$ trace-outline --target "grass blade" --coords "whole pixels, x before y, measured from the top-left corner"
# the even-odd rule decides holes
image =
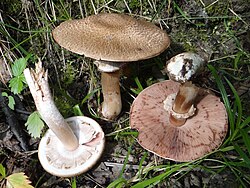
[[[243,128],[250,123],[250,116],[246,118],[241,124],[241,128]]]
[[[127,162],[128,162],[128,158],[131,152],[132,148],[132,146],[129,146],[128,149],[128,151],[125,159],[124,162],[122,169],[120,173],[119,178],[122,178],[122,176],[126,168]]]
[[[225,77],[224,77],[226,81],[233,93],[235,98],[235,100],[237,107],[237,114],[238,116],[236,122],[236,128],[238,128],[240,124],[242,116],[242,106],[241,101],[237,92],[234,87],[229,80]]]
[[[107,188],[114,188],[123,187],[121,186],[125,183],[126,185],[126,179],[125,179],[121,177],[122,178],[119,178],[114,181],[110,184],[109,184]]]
[[[87,103],[87,100],[91,98],[96,92],[100,90],[100,88],[99,88],[97,89],[96,89],[90,92],[82,99],[81,104],[82,106],[86,101]]]
[[[191,21],[187,16],[177,4],[173,1],[174,6],[179,13],[184,17],[184,19],[191,23],[193,23]]]
[[[242,158],[244,160],[245,164],[249,169],[250,167],[250,159],[249,158],[240,147],[238,144],[234,144],[234,147],[235,149]]]
[[[174,165],[172,169],[167,170],[166,172],[154,177],[140,182],[132,186],[131,188],[141,188],[148,187],[150,185],[159,183],[161,181],[169,176],[174,172],[176,172],[182,168],[182,167],[187,166],[191,168],[193,166],[190,163],[190,162],[186,163],[185,163]]]
[[[148,155],[148,152],[144,152],[144,153],[140,161],[139,166],[139,170],[138,168],[139,174],[140,179],[141,178],[142,172],[143,171],[142,167],[143,163]]]
[[[131,187],[132,188],[143,188],[148,186],[154,183],[160,182],[161,180],[165,178],[168,174],[169,173],[165,173],[161,174],[157,176],[150,179],[148,179],[138,183]]]
[[[241,134],[246,147],[247,147],[248,153],[250,157],[250,141],[249,137],[248,132],[244,131],[245,130],[240,130],[240,132]]]
[[[209,70],[210,69],[212,74],[215,79],[217,85],[220,91],[225,107],[228,114],[229,121],[230,127],[230,134],[231,136],[233,132],[234,134],[235,126],[234,121],[235,121],[233,113],[232,114],[230,103],[228,97],[227,98],[227,93],[223,84],[221,78],[219,78],[218,73],[217,73],[215,68],[211,65],[208,65]],[[228,138],[224,143],[224,144],[228,142],[229,140]]]

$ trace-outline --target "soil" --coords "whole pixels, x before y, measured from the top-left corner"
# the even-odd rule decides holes
[[[186,51],[193,51],[199,53],[211,64],[220,70],[220,75],[226,75],[233,84],[241,98],[245,115],[250,116],[249,104],[248,100],[250,96],[249,60],[250,48],[250,32],[249,28],[250,20],[250,2],[243,0],[217,1],[211,0],[192,0],[188,1],[180,0],[175,2],[171,1],[170,6],[164,5],[158,17],[163,18],[165,25],[155,19],[156,24],[162,27],[169,35],[172,41],[170,48],[156,58],[134,63],[124,70],[121,80],[123,103],[123,110],[119,117],[113,122],[108,122],[94,116],[98,112],[99,100],[102,100],[100,90],[80,106],[83,113],[99,122],[106,135],[106,147],[102,157],[96,166],[86,173],[76,177],[77,187],[81,188],[106,187],[121,176],[127,180],[136,181],[135,177],[139,172],[141,159],[146,158],[141,165],[148,168],[154,165],[176,164],[175,162],[160,158],[144,150],[137,142],[133,133],[129,128],[129,109],[135,95],[130,88],[138,89],[133,78],[138,78],[144,88],[154,83],[168,78],[162,72],[166,61],[177,54]],[[75,104],[79,104],[89,91],[100,88],[100,74],[90,59],[78,56],[67,51],[62,52],[56,43],[52,39],[48,33],[42,33],[40,38],[34,38],[28,42],[24,42],[22,46],[25,50],[32,52],[43,58],[44,65],[49,71],[50,85],[54,94],[56,104],[65,118],[73,115],[72,108]],[[34,104],[27,88],[21,95],[16,96],[17,106],[14,111],[8,109],[18,124],[17,130],[9,121],[3,109],[7,106],[5,98],[1,103],[0,120],[0,160],[8,174],[23,172],[29,177],[33,186],[45,188],[63,188],[70,187],[72,179],[55,177],[44,171],[38,160],[37,151],[40,139],[31,138],[24,125],[29,114],[35,110]],[[215,161],[204,161],[202,165],[173,175],[153,187],[174,187],[178,188],[201,187],[239,187],[240,184],[233,173],[228,167],[221,171],[204,169],[218,165]],[[22,0],[20,4],[17,0],[7,0],[0,2],[1,21],[8,25],[15,27],[21,30],[30,30],[27,26],[26,14],[34,15],[30,19],[32,30],[39,29],[40,21],[36,20],[39,10],[32,0]],[[212,90],[216,95],[220,95],[217,87],[209,69],[206,69],[192,81],[199,86]],[[7,43],[12,39],[7,37],[1,24],[0,35],[2,51],[8,51],[10,60],[20,56],[22,50],[13,48],[12,44]],[[7,27],[11,37],[20,42],[27,38],[35,33],[21,32]],[[79,5],[74,1],[67,2],[72,8],[72,17],[80,18],[73,10]],[[147,173],[148,178],[160,174],[161,170]],[[8,88],[2,80],[1,90],[5,92]],[[233,94],[230,89],[226,88],[232,101],[234,100]],[[125,134],[113,132],[122,129],[127,130]],[[214,154],[213,159],[221,158],[219,154]],[[153,10],[149,9],[145,16],[149,15]],[[234,61],[238,57],[242,57],[239,62]],[[134,8],[135,13],[139,13],[139,9]],[[120,2],[117,6],[126,7]],[[52,24],[54,26],[58,25],[59,21]],[[226,154],[233,157],[235,153]],[[4,187],[3,180],[0,187]],[[42,2],[41,7],[45,7]],[[203,4],[207,6],[205,10]],[[94,111],[89,111],[90,107]],[[189,19],[191,17],[197,19]]]

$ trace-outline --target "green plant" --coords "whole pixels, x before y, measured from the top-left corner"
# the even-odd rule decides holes
[[[25,124],[30,135],[35,138],[39,138],[42,132],[42,130],[44,127],[44,123],[41,118],[39,113],[36,111],[32,113],[31,113],[28,118],[27,122]]]
[[[2,92],[2,96],[7,97],[9,102],[8,101],[8,106],[10,109],[14,110],[15,101],[13,97],[9,95],[5,92]]]
[[[72,177],[74,178],[71,178],[71,187],[73,188],[77,188],[76,177]]]
[[[224,159],[226,163],[233,172],[244,187],[248,187],[244,182],[244,180],[249,183],[250,181],[250,177],[243,173],[242,172],[243,168],[250,168],[250,141],[248,133],[250,129],[250,116],[246,117],[243,116],[243,110],[241,101],[234,87],[230,81],[225,77],[224,78],[232,92],[234,97],[234,103],[230,104],[227,93],[221,79],[218,75],[215,69],[212,65],[209,65],[210,70],[211,70],[214,77],[222,95],[223,100],[228,113],[229,121],[229,135],[224,143],[222,148],[230,148],[231,151],[234,150],[239,154],[234,162],[225,158]]]
[[[24,70],[27,66],[27,62],[28,60],[31,56],[31,54],[30,54],[24,58],[20,58],[16,60],[15,61],[11,66],[11,70],[13,75],[13,77],[9,82],[9,87],[11,88],[11,92],[14,94],[19,94],[23,91],[26,86],[26,81],[23,72]],[[40,117],[40,116],[38,112],[33,112],[33,113],[29,115],[27,122],[25,124],[30,135],[34,137],[34,138],[39,137],[44,126],[44,124]],[[2,95],[8,97],[9,102],[8,105],[13,111],[14,109],[15,102],[13,97],[8,95],[6,92],[3,92]]]
[[[18,173],[14,173],[10,175],[7,176],[5,167],[1,164],[0,165],[0,182],[5,181],[4,185],[5,185],[6,188],[35,188],[29,183],[31,183],[26,175],[22,172]]]
[[[135,79],[134,79],[137,86],[137,88],[136,89],[132,88],[130,89],[133,93],[137,95],[144,89],[137,76]]]
[[[237,91],[238,82],[242,83],[249,80],[249,16],[248,12],[249,8],[248,2],[243,0],[233,1],[194,1],[154,0],[140,1],[132,0],[108,1],[104,0],[94,1],[85,1],[79,0],[71,1],[59,0],[55,1],[51,0],[44,1],[30,0],[28,5],[21,2],[16,5],[16,0],[7,0],[7,4],[2,2],[1,13],[0,31],[2,39],[1,47],[4,57],[8,59],[8,51],[15,54],[10,56],[14,59],[18,56],[25,56],[31,52],[42,58],[52,73],[50,78],[53,82],[52,88],[54,96],[58,101],[61,110],[67,114],[82,114],[81,109],[86,104],[92,117],[99,118],[96,106],[100,105],[101,98],[98,80],[98,74],[91,61],[87,61],[64,50],[60,48],[53,42],[50,31],[64,20],[80,18],[103,12],[127,13],[139,18],[144,18],[155,23],[171,35],[172,44],[162,58],[164,62],[174,54],[184,50],[199,52],[204,50],[209,56],[209,63],[214,66],[213,76],[206,77],[206,73],[203,78],[208,80],[207,86],[211,87],[211,80],[216,83],[219,90],[216,94],[220,95],[229,112],[229,119],[230,129],[226,140],[220,149],[201,159],[192,163],[184,163],[178,164],[157,158],[147,152],[139,163],[142,164],[135,175],[130,179],[122,177],[110,183],[109,187],[129,187],[133,186],[160,187],[167,187],[162,183],[170,183],[173,179],[182,183],[189,178],[189,174],[199,170],[206,173],[204,178],[209,180],[221,174],[231,174],[239,187],[250,187],[249,172],[249,129],[250,117],[248,94],[237,96],[235,90]],[[109,133],[105,136],[111,141],[129,148],[128,139],[136,139],[138,132],[129,129],[129,107],[134,97],[139,94],[141,90],[155,81],[151,74],[151,65],[140,71],[148,75],[139,75],[135,81],[135,88],[123,88],[123,94],[133,96],[123,101],[127,106],[120,118],[110,126],[103,122],[103,128]],[[71,62],[81,62],[82,66],[78,68],[77,76],[84,77],[83,83],[87,85],[88,93],[82,101],[74,101],[66,106],[73,98],[68,92],[68,88],[64,87],[64,81],[69,85],[73,81]],[[79,176],[77,180],[73,179],[71,185],[75,187],[75,182],[85,177]],[[10,106],[15,107],[9,94],[4,96],[9,98]],[[224,185],[229,181],[223,179],[219,179]],[[134,147],[135,151],[145,151],[141,148]],[[197,9],[193,9],[191,2],[195,4]],[[203,173],[198,177],[203,180]],[[203,188],[211,185],[204,184]],[[153,78],[151,83],[148,77]],[[138,155],[132,152],[133,157]],[[246,48],[242,45],[246,42]],[[73,106],[74,112],[70,112]],[[46,181],[47,174],[43,180]],[[114,128],[113,132],[108,132]]]
[[[128,180],[120,177],[109,185],[109,187],[120,187],[129,186],[133,188],[140,188],[159,185],[173,176],[173,174],[179,174],[177,179],[181,179],[183,177],[195,168],[203,169],[207,172],[215,175],[226,169],[230,169],[236,177],[239,184],[246,188],[250,181],[250,177],[247,173],[247,170],[250,169],[250,161],[249,157],[250,153],[250,142],[248,133],[250,129],[250,117],[244,117],[242,113],[242,106],[241,101],[235,89],[229,80],[224,76],[223,78],[228,85],[232,92],[235,100],[234,101],[230,101],[221,77],[218,74],[216,69],[212,65],[208,65],[209,69],[210,69],[219,89],[224,103],[228,113],[229,121],[229,135],[220,148],[204,157],[195,161],[176,164],[154,165],[143,167],[141,165],[137,173],[133,178]],[[108,134],[107,136],[111,136],[113,135],[121,137],[123,133],[127,133],[127,128],[113,132],[112,134]],[[234,154],[235,158],[233,159],[227,157],[229,152]],[[142,87],[137,78],[135,81],[138,87],[138,88]],[[146,159],[146,155],[141,159],[140,164]],[[135,92],[133,93],[137,94],[140,92]],[[132,135],[136,137],[136,133]],[[213,163],[212,165],[208,163]]]
[[[18,94],[24,89],[25,79],[23,74],[23,70],[25,69],[27,65],[27,61],[29,57],[25,57],[27,58],[20,58],[16,60],[15,61],[11,66],[11,70],[13,75],[13,77],[9,82],[9,87],[11,88],[11,92],[15,93],[13,94]]]
[[[23,72],[27,65],[27,62],[28,60],[31,56],[31,54],[30,54],[24,58],[20,58],[15,60],[13,64],[11,64],[11,71],[13,76],[9,82],[9,86],[13,94],[21,94],[21,93],[26,87],[26,81]],[[43,121],[42,121],[38,112],[33,112],[33,113],[29,115],[27,122],[25,124],[27,127],[27,129],[31,136],[35,137],[33,138],[40,137],[41,132],[44,125]],[[15,108],[15,101],[13,97],[6,92],[2,92],[2,96],[7,97],[8,99],[8,105],[10,109],[14,110]]]

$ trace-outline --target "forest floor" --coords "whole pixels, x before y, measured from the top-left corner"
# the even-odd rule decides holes
[[[108,1],[104,0],[47,0],[43,1],[35,0],[6,0],[0,2],[0,72],[1,78],[0,91],[14,97],[16,103],[13,111],[8,106],[7,97],[1,98],[0,123],[0,172],[3,177],[3,168],[7,171],[1,182],[0,187],[6,187],[6,177],[18,172],[24,172],[30,181],[32,186],[39,188],[53,188],[76,187],[88,188],[99,187],[186,187],[250,187],[250,142],[249,138],[250,130],[250,111],[249,107],[250,87],[250,0],[244,0],[149,0],[145,1],[127,0]],[[136,140],[137,131],[130,129],[129,120],[130,107],[134,99],[142,89],[169,78],[162,73],[167,60],[180,53],[189,51],[197,53],[208,60],[208,65],[201,74],[193,81],[196,85],[210,90],[219,97],[226,107],[229,119],[229,129],[224,144],[216,151],[209,155],[191,162],[180,163],[161,158],[143,149]],[[162,29],[170,36],[171,44],[169,48],[157,57],[131,64],[130,73],[124,73],[120,81],[123,104],[122,112],[115,121],[109,122],[100,118],[97,112],[102,100],[100,78],[100,73],[90,59],[70,52],[60,47],[52,38],[51,31],[62,22],[69,19],[78,19],[102,12],[109,12],[124,13],[153,22]],[[12,67],[15,60],[33,54],[28,63],[29,67],[40,58],[49,75],[49,81],[56,105],[65,118],[73,116],[76,111],[80,111],[85,115],[94,119],[100,124],[106,135],[106,145],[104,153],[96,166],[87,172],[74,178],[60,178],[47,173],[42,167],[38,159],[37,150],[41,138],[30,137],[25,124],[29,115],[36,110],[28,88],[25,84],[20,93],[15,94],[10,90],[9,80],[14,77]],[[14,117],[19,122],[11,124],[9,120]],[[6,107],[8,112],[10,117],[6,116]]]

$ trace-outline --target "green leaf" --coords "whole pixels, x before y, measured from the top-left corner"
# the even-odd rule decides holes
[[[2,92],[2,96],[4,97],[8,97],[8,94],[6,92]]]
[[[23,74],[20,75],[16,77],[14,77],[8,82],[10,83],[9,86],[11,88],[11,92],[13,92],[15,94],[19,94],[23,89],[23,83],[27,82],[26,81],[25,78]]]
[[[12,69],[13,76],[16,77],[22,74],[27,65],[27,59],[25,58],[21,58],[17,59],[11,67]]]
[[[13,110],[14,110],[15,101],[13,97],[8,95],[6,92],[2,92],[2,96],[4,97],[8,97],[8,107]]]
[[[0,165],[0,170],[1,178],[5,178],[6,176],[6,172],[5,168],[1,163]]]
[[[35,138],[40,137],[42,130],[44,126],[44,122],[42,121],[38,112],[33,112],[33,113],[29,115],[27,122],[26,121],[25,126],[27,126],[27,129],[30,135]]]
[[[6,183],[6,188],[35,188],[29,184],[31,183],[26,175],[22,172],[20,173],[15,173],[11,175],[6,178],[7,182]]]
[[[13,97],[11,96],[8,97],[9,100],[8,105],[10,109],[14,110],[15,101]]]

